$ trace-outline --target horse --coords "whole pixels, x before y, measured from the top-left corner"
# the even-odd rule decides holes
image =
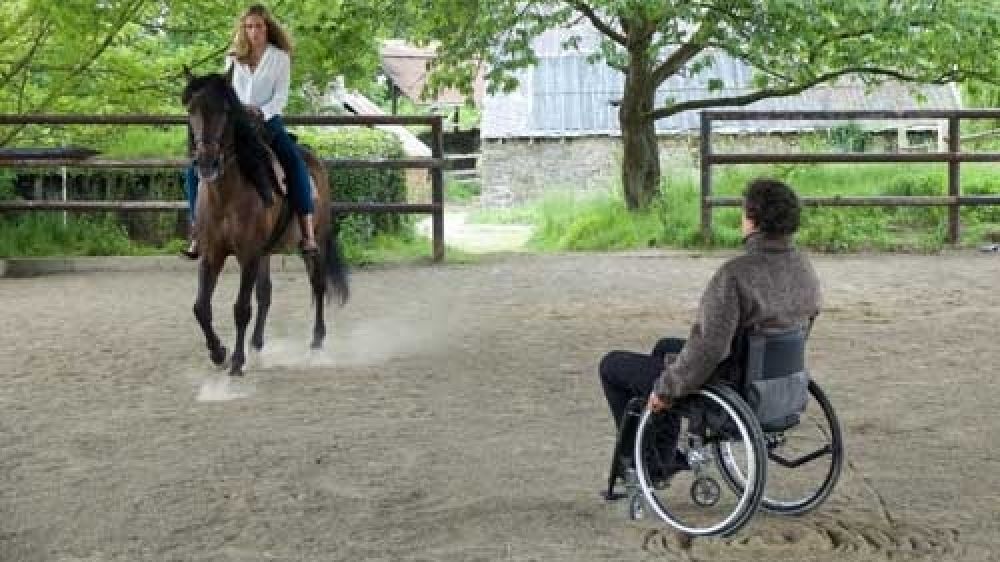
[[[231,73],[196,76],[184,68],[187,84],[180,98],[188,113],[189,147],[201,180],[196,211],[200,258],[198,269],[198,287],[193,312],[204,334],[211,361],[220,366],[225,363],[227,352],[213,328],[211,299],[220,273],[228,256],[234,256],[240,265],[240,285],[233,312],[237,333],[231,359],[230,375],[242,376],[245,363],[245,332],[252,315],[251,296],[255,289],[258,309],[250,344],[259,352],[264,345],[264,328],[271,301],[270,254],[277,249],[291,246],[299,241],[299,228],[289,228],[293,214],[288,199],[279,188],[274,156],[259,132],[264,129],[261,120],[245,109],[231,85]],[[322,163],[307,149],[301,148],[313,185],[312,195],[316,211],[315,226],[319,252],[304,254],[315,312],[311,349],[321,349],[326,333],[323,305],[335,293],[341,306],[348,300],[347,272],[337,242],[337,223],[331,212],[327,173]]]

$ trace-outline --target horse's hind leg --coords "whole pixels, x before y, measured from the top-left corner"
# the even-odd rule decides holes
[[[311,345],[311,349],[321,349],[325,338],[326,332],[324,313],[325,298],[327,286],[326,285],[324,257],[320,254],[314,254],[309,256],[304,256],[312,290],[313,301],[315,309],[315,314],[313,334],[313,339]]]
[[[231,359],[230,375],[242,375],[245,362],[245,335],[252,313],[251,301],[254,285],[257,278],[259,266],[259,260],[255,259],[242,265],[239,293],[233,309],[237,332],[237,337]]]
[[[265,256],[261,260],[259,265],[255,289],[257,304],[257,314],[254,329],[251,340],[251,346],[258,351],[262,349],[264,342],[264,329],[268,312],[271,302],[272,288],[272,284],[270,276],[269,257]]]
[[[225,360],[227,351],[221,342],[212,325],[212,312],[211,299],[217,283],[218,277],[222,267],[222,263],[213,263],[206,257],[199,262],[198,283],[198,291],[193,310],[194,314],[202,329],[206,339],[206,346],[210,352],[210,357],[213,363],[220,366]]]

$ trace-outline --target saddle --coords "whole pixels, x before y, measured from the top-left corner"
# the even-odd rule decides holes
[[[272,148],[274,136],[266,126],[264,120],[260,117],[255,115],[252,119],[253,126],[256,133],[266,146],[269,155],[270,165],[274,175],[274,189],[283,197],[288,197],[287,175],[277,156]],[[316,191],[316,185],[310,173],[309,177],[311,197],[315,197]],[[302,151],[302,147],[298,143],[298,136],[292,133],[287,133],[300,152]],[[269,201],[266,197],[264,201]]]

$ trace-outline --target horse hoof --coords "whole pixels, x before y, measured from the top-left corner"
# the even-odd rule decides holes
[[[230,369],[229,376],[234,377],[240,377],[244,376],[244,372],[243,372],[242,368],[238,368],[234,366]]]
[[[323,342],[321,341],[313,341],[310,346],[311,349],[315,351],[317,350],[321,350],[323,347]]]
[[[228,351],[224,346],[220,346],[220,348],[211,351],[210,354],[211,361],[217,366],[221,366],[225,363]]]

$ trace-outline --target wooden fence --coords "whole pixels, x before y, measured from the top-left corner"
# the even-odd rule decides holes
[[[322,159],[328,168],[429,169],[431,176],[431,203],[417,203],[332,202],[331,213],[351,213],[430,214],[432,218],[432,244],[434,261],[438,262],[444,259],[443,188],[443,171],[452,165],[444,156],[442,120],[440,116],[289,116],[283,119],[289,125],[343,126],[416,125],[431,126],[431,158],[418,158]],[[0,156],[0,168],[21,168],[83,167],[101,169],[145,169],[184,168],[188,166],[188,159],[139,159],[127,160],[102,158],[94,156],[78,158],[28,157],[13,153]],[[19,200],[15,201],[0,201],[0,212],[7,211],[67,210],[72,211],[175,211],[187,208],[186,201],[74,201],[52,200]],[[187,125],[186,116],[130,115],[0,115],[0,125]]]
[[[1000,195],[963,196],[961,192],[960,169],[962,162],[1000,162],[1000,152],[961,152],[961,119],[1000,119],[1000,109],[972,109],[968,110],[840,111],[701,111],[700,159],[701,163],[701,235],[706,244],[712,240],[712,211],[714,207],[741,206],[741,198],[712,196],[712,166],[727,164],[800,163],[891,163],[939,162],[948,164],[948,194],[940,196],[857,196],[801,197],[802,203],[809,206],[948,206],[948,241],[953,244],[959,242],[960,228],[960,210],[962,206],[989,205],[1000,205]],[[716,153],[712,150],[712,124],[718,121],[749,120],[865,120],[870,119],[908,120],[917,119],[942,119],[948,122],[947,152],[911,153]]]

